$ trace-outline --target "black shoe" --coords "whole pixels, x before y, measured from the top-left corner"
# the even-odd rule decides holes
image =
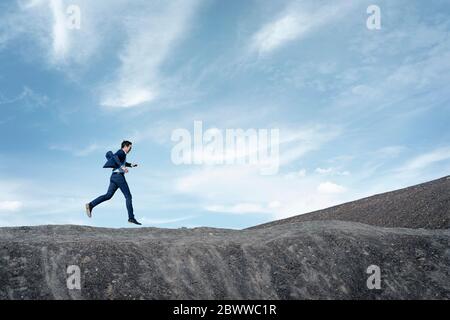
[[[128,222],[131,223],[138,225],[142,225],[142,224],[138,222],[135,218],[131,218],[133,219],[129,219]]]

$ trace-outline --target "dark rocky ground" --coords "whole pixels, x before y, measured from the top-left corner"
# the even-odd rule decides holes
[[[0,228],[0,299],[450,299],[450,246],[449,211],[450,179],[444,178],[429,183],[361,200],[313,213],[241,230],[208,228],[178,229],[143,228],[137,229],[111,229],[69,225],[53,226]],[[66,283],[68,265],[78,265],[81,271],[81,289],[68,289]],[[368,289],[366,282],[369,275],[365,272],[370,265],[378,265],[381,271],[381,289]]]

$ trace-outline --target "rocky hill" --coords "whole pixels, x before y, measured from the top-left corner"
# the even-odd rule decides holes
[[[263,224],[248,228],[249,229],[264,228],[279,224],[318,220],[330,220],[353,221],[376,226],[391,227],[437,229],[446,229],[450,228],[450,175],[433,181],[390,192],[384,193],[321,210]]]
[[[208,228],[178,229],[145,228],[127,229],[112,229],[70,225],[0,228],[0,299],[450,299],[450,230],[448,226],[450,182],[446,177],[429,183],[364,199],[307,215],[295,217],[242,230]],[[380,289],[368,286],[370,266],[376,265],[380,271]],[[79,272],[80,288],[73,287],[73,265]]]

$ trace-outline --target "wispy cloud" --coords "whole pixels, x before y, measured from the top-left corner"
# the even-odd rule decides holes
[[[17,95],[13,97],[5,97],[0,91],[0,105],[6,104],[10,104],[15,103],[21,101],[25,101],[25,105],[28,107],[43,107],[49,102],[49,98],[45,95],[36,92],[30,88],[26,86],[24,86],[21,92]]]
[[[420,155],[410,160],[403,166],[397,170],[403,172],[406,171],[417,171],[428,167],[438,162],[444,161],[450,159],[450,147],[442,147],[444,148],[439,148],[426,153]]]
[[[292,41],[301,39],[321,26],[330,23],[335,19],[346,13],[351,6],[348,2],[341,1],[337,3],[318,6],[314,8],[307,6],[302,3],[295,1],[288,6],[278,17],[262,26],[252,37],[251,48],[262,55],[266,54],[278,49]]]
[[[107,149],[102,147],[104,146],[94,143],[78,148],[72,147],[74,146],[64,145],[53,145],[49,146],[49,150],[54,150],[67,152],[75,156],[79,157],[83,157],[88,155],[102,148],[106,150]]]
[[[285,165],[297,160],[309,152],[315,151],[316,150],[326,143],[335,139],[341,134],[342,129],[337,126],[328,126],[317,123],[314,125],[306,126],[301,128],[293,129],[289,128],[281,129],[282,133],[280,143],[280,147],[282,151],[280,155],[280,164]]]
[[[319,167],[315,169],[315,172],[322,175],[336,175],[345,176],[350,174],[350,172],[346,170],[343,170],[343,171],[333,167],[323,168]]]
[[[99,36],[100,30],[104,30],[106,24],[98,25],[98,16],[102,14],[108,15],[111,9],[116,6],[116,1],[112,1],[107,5],[85,0],[70,2],[63,0],[30,0],[28,1],[18,1],[16,6],[10,6],[8,11],[3,14],[0,24],[3,28],[0,34],[0,43],[4,46],[9,42],[19,39],[33,40],[29,44],[33,44],[33,48],[38,54],[32,55],[33,59],[45,59],[49,65],[63,71],[71,72],[78,69],[87,62],[95,54],[99,44],[103,40]],[[75,3],[80,9],[83,23],[81,29],[69,29],[68,24],[69,16],[67,11],[68,7]]]
[[[63,7],[63,2],[60,0],[50,0],[49,4],[53,17],[52,35],[53,41],[53,52],[56,60],[60,60],[63,59],[69,49],[69,43],[67,34],[68,30],[66,24],[66,19],[65,11]]]
[[[115,79],[104,86],[102,90],[101,105],[113,107],[134,107],[153,100],[158,96],[161,82],[159,67],[171,54],[178,40],[187,32],[192,17],[200,0],[177,0],[168,2],[151,2],[138,13],[134,13],[133,19],[128,20],[127,27],[128,39],[120,54],[120,60],[121,64],[115,75]]]
[[[237,214],[265,213],[272,213],[274,208],[278,207],[280,204],[277,200],[269,203],[239,203],[232,205],[209,205],[205,207],[205,210],[213,212],[217,212]]]
[[[196,216],[189,215],[189,216],[180,217],[174,218],[161,218],[163,219],[153,218],[143,217],[139,220],[143,223],[147,225],[161,225],[174,223],[183,221],[190,220],[196,217]]]
[[[305,15],[301,16],[299,12],[295,14],[290,13],[266,25],[253,36],[253,47],[260,53],[266,53],[274,50],[290,41],[295,40],[312,28],[312,24],[305,21],[309,17]]]

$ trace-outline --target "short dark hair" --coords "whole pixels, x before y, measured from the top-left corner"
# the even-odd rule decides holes
[[[121,143],[121,148],[127,147],[133,144],[132,143],[132,142],[125,140]]]

